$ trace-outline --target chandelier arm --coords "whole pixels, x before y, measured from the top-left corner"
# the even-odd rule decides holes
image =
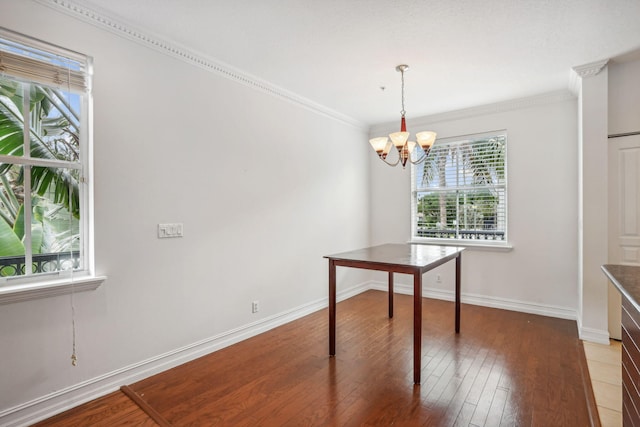
[[[400,160],[400,157],[398,157],[396,161],[393,163],[390,162],[383,158],[379,157],[380,159],[388,165],[394,167],[399,164]]]
[[[409,160],[412,164],[416,164],[416,165],[421,163],[427,158],[428,154],[423,152],[422,156],[420,157],[416,160],[412,160],[411,155],[409,155]]]

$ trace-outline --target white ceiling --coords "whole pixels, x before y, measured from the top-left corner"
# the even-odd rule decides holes
[[[640,48],[640,0],[248,0],[84,0],[80,3],[108,17],[269,82],[368,125],[397,120],[400,108],[400,74],[395,71],[396,64],[406,63],[411,67],[405,74],[407,119],[567,88],[572,67],[622,55]]]

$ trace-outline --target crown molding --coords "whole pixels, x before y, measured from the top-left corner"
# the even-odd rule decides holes
[[[609,59],[599,61],[590,63],[578,66],[572,68],[579,77],[584,78],[594,76],[600,73],[602,69],[606,66],[609,61]]]
[[[582,79],[594,76],[600,73],[608,63],[609,59],[598,61],[578,66],[573,67],[570,72],[568,88],[573,94],[578,95],[580,92]]]
[[[559,90],[533,96],[520,98],[458,110],[414,118],[411,119],[412,127],[424,127],[436,123],[464,119],[486,115],[512,111],[538,106],[551,104],[576,99],[576,96],[568,90]],[[378,135],[397,131],[398,125],[398,120],[394,121],[372,126],[369,131],[370,135]]]
[[[191,50],[174,42],[166,40],[148,31],[142,31],[127,23],[110,17],[105,13],[68,0],[35,0],[36,2],[62,12],[73,17],[138,43],[142,45],[213,73],[263,93],[271,95],[347,125],[366,130],[367,126],[362,122],[273,84],[214,59]]]

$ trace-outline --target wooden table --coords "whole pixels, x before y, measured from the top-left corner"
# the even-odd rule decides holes
[[[393,273],[413,274],[414,290],[414,384],[420,384],[421,378],[421,349],[422,327],[422,274],[453,259],[456,259],[455,302],[455,332],[459,334],[460,326],[460,294],[461,254],[464,249],[460,247],[413,244],[386,244],[327,256],[325,256],[329,261],[329,338],[330,356],[335,356],[336,350],[336,266],[384,271],[388,272],[389,300],[389,317],[393,318]]]

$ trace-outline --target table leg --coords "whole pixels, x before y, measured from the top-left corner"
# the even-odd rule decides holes
[[[330,346],[329,352],[330,356],[335,356],[336,350],[336,268],[334,260],[329,260],[329,348]]]
[[[422,321],[422,274],[419,272],[415,272],[414,275],[414,384],[420,384],[421,378],[421,355]]]
[[[389,309],[388,307],[389,314],[389,318],[393,318],[394,304],[394,281],[393,272],[389,272],[388,281],[388,297]]]
[[[456,266],[455,299],[455,332],[458,333],[460,332],[460,303],[461,296],[460,298],[461,278],[461,254],[460,252],[456,258]]]

